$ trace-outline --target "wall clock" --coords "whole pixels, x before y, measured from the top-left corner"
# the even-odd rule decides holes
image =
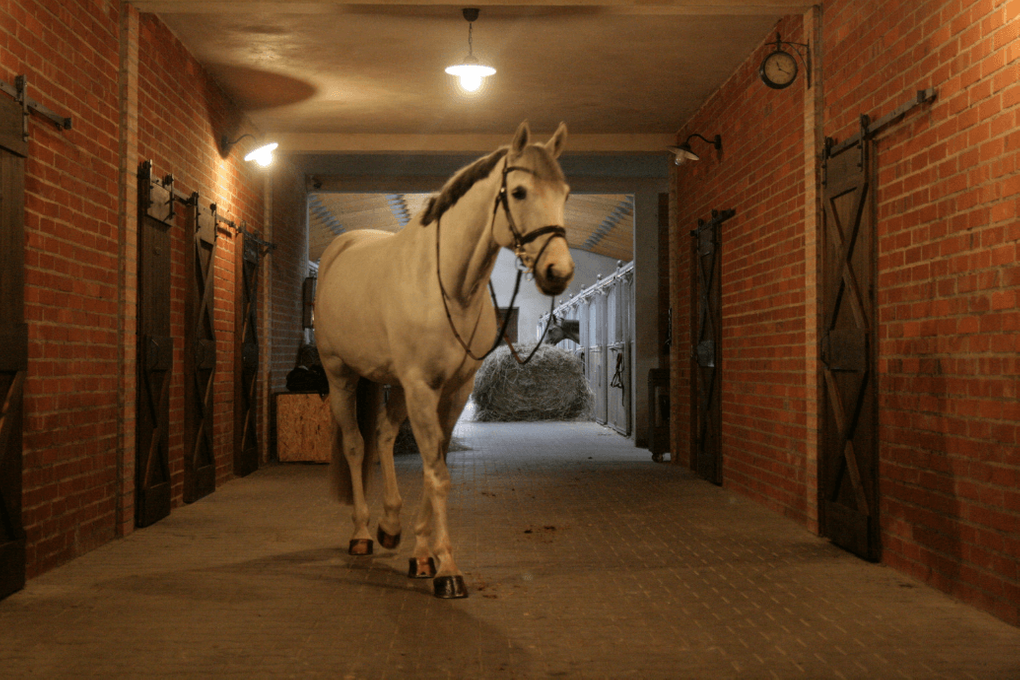
[[[765,44],[774,46],[774,50],[764,58],[759,68],[759,76],[765,85],[774,89],[784,89],[788,87],[796,80],[798,73],[798,58],[805,63],[807,76],[807,87],[811,88],[811,62],[810,45],[783,41],[778,34],[775,42]],[[797,57],[783,49],[784,45],[796,52]],[[806,57],[802,54],[800,48],[806,48]]]
[[[768,87],[776,89],[783,89],[791,85],[797,77],[798,67],[795,57],[781,49],[777,49],[765,57],[760,66],[759,73],[762,80]]]

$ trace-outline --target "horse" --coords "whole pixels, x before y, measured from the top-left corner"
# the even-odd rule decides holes
[[[418,219],[396,233],[360,229],[337,236],[321,256],[315,305],[315,336],[330,388],[330,407],[335,422],[329,475],[336,500],[352,507],[353,532],[347,552],[355,556],[373,554],[366,486],[377,458],[383,473],[383,509],[375,536],[383,548],[394,550],[400,542],[402,499],[398,491],[393,458],[393,443],[401,423],[408,418],[423,461],[423,492],[414,528],[415,540],[408,575],[414,578],[432,578],[434,596],[446,599],[468,596],[463,575],[455,564],[446,508],[450,485],[446,456],[453,429],[472,390],[475,372],[496,343],[498,316],[486,288],[501,247],[511,249],[545,295],[555,296],[565,291],[575,271],[563,225],[564,205],[570,191],[558,161],[568,133],[563,123],[546,143],[534,143],[526,120],[518,128],[509,144],[458,170],[430,200]],[[383,384],[389,386],[387,399],[381,398]]]
[[[580,344],[579,324],[579,320],[562,319],[553,315],[550,320],[545,340],[545,344],[555,345],[564,340],[570,340],[576,343]]]

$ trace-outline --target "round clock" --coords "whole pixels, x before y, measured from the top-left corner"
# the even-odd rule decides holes
[[[791,85],[796,78],[798,71],[797,63],[794,57],[781,49],[777,49],[766,57],[760,66],[759,73],[762,80],[767,86],[776,89],[782,89]]]

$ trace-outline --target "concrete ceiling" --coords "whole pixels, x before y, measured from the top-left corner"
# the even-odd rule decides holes
[[[597,157],[659,155],[665,167],[675,132],[774,29],[780,17],[803,12],[811,3],[800,0],[530,0],[514,4],[481,0],[458,6],[430,0],[381,1],[350,4],[327,0],[135,0],[138,10],[157,13],[263,134],[280,142],[280,149],[310,174],[330,155],[478,155],[507,143],[521,120],[527,119],[538,137],[549,135],[562,120],[570,129],[566,154],[587,154]],[[466,96],[443,69],[468,53],[468,24],[460,12],[465,5],[482,10],[473,28],[473,54],[498,70],[478,93]],[[590,234],[620,210],[620,196],[611,195],[587,205],[585,230]]]

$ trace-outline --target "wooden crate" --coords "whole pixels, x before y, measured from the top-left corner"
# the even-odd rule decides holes
[[[277,455],[280,462],[328,462],[330,458],[333,421],[328,398],[324,398],[316,393],[296,393],[286,392],[275,394],[277,441]]]

